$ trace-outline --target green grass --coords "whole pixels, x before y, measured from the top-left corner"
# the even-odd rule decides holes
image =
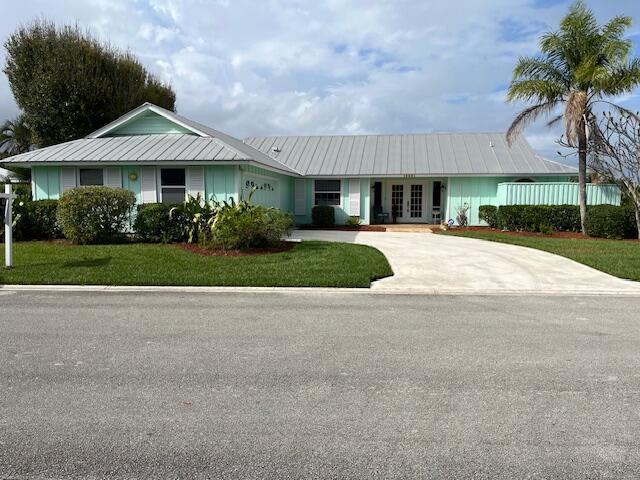
[[[566,257],[578,262],[618,277],[631,280],[640,281],[640,241],[629,241],[594,239],[579,239],[544,237],[516,236],[493,231],[458,231],[452,230],[441,234],[443,234],[474,238],[534,248]]]
[[[215,286],[303,286],[326,287],[369,287],[372,280],[392,275],[392,270],[383,254],[372,247],[350,244],[310,241],[297,244],[290,251],[265,255],[228,257],[216,256],[203,256],[174,245],[143,244],[99,245],[78,246],[55,242],[17,242],[14,247],[14,269],[7,270],[0,265],[0,284],[146,285]]]

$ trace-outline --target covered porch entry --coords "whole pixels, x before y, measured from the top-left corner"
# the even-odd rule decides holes
[[[371,186],[372,193],[371,198],[371,223],[393,223],[395,218],[395,223],[415,223],[440,224],[446,213],[446,199],[447,177],[428,178],[403,177],[396,178],[372,179]]]

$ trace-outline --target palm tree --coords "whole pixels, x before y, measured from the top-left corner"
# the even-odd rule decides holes
[[[9,156],[27,152],[33,148],[31,131],[25,121],[24,116],[20,115],[14,120],[7,120],[0,128],[0,153]]]
[[[29,151],[35,148],[32,142],[32,133],[25,120],[24,116],[20,115],[13,121],[9,120],[0,126],[0,159]],[[30,169],[5,165],[5,168],[12,172],[14,177],[22,181],[28,181],[30,178]]]
[[[507,97],[508,102],[523,101],[531,104],[516,116],[506,134],[510,145],[526,126],[540,117],[551,115],[562,105],[563,112],[552,117],[547,125],[551,126],[562,120],[564,124],[564,143],[578,151],[579,170],[580,213],[583,233],[585,233],[586,201],[587,147],[590,129],[595,123],[594,105],[600,101],[620,110],[625,110],[609,102],[605,98],[632,91],[640,82],[640,59],[628,60],[634,44],[624,37],[625,30],[631,26],[632,20],[627,16],[617,16],[603,26],[599,26],[593,12],[581,1],[577,1],[561,22],[559,31],[545,33],[540,40],[541,55],[534,57],[520,57],[514,71]]]

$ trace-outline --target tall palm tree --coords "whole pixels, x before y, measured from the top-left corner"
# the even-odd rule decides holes
[[[521,57],[514,70],[507,97],[509,102],[524,101],[531,104],[516,116],[507,133],[507,139],[511,144],[526,126],[540,117],[553,114],[561,106],[564,112],[552,116],[547,125],[551,126],[562,120],[564,124],[564,142],[578,151],[579,169],[580,212],[583,233],[585,233],[586,203],[587,144],[590,128],[595,122],[595,103],[602,102],[623,110],[607,101],[608,97],[630,92],[640,83],[640,59],[629,59],[633,46],[632,41],[624,38],[625,30],[631,26],[632,20],[627,16],[617,16],[603,26],[599,26],[593,12],[581,1],[577,1],[561,22],[559,31],[545,33],[540,40],[541,55],[534,57]]]

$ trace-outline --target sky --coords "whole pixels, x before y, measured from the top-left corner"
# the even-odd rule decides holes
[[[21,0],[4,9],[0,21],[0,38],[2,42],[18,27],[42,16],[59,24],[77,23],[108,43],[136,54],[146,67],[176,90],[178,113],[235,136],[439,132],[504,132],[523,104],[506,104],[505,95],[517,57],[537,54],[540,33],[556,29],[571,2],[555,0],[311,0]],[[635,23],[628,36],[634,41],[636,56],[640,56],[640,0],[591,0],[587,2],[602,23],[619,14],[631,15]],[[549,130],[542,121],[524,132],[531,145],[541,154],[557,160],[559,129]],[[5,76],[0,73],[0,120],[14,117],[18,112]],[[639,90],[616,100],[628,108],[640,109]],[[1,50],[0,63],[4,65],[4,49]],[[559,158],[570,164],[575,160]]]

